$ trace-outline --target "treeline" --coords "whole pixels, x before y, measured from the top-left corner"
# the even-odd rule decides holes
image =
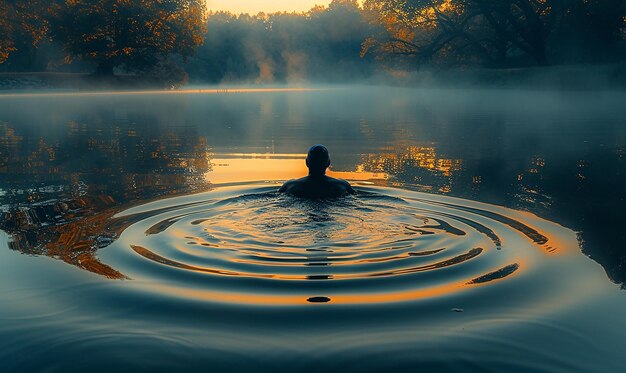
[[[461,65],[475,65],[491,67],[506,67],[514,65],[547,65],[552,64],[609,62],[625,58],[626,20],[626,1],[622,0],[364,0],[364,11],[379,26],[378,31],[364,43],[364,53],[371,52],[382,58],[404,57],[418,64]]]
[[[7,71],[57,70],[76,71],[90,69],[98,76],[112,76],[116,70],[165,80],[180,81],[185,77],[178,61],[183,61],[195,52],[197,47],[202,44],[206,30],[206,9],[204,0],[0,0],[0,64]]]
[[[328,7],[316,7],[304,13],[247,14],[207,13],[203,0],[50,0],[0,0],[0,71],[82,71],[106,75],[123,72],[176,81],[184,80],[187,74],[192,81],[208,83],[246,81],[262,82],[343,81],[371,76],[382,71],[395,70],[413,71],[425,66],[502,68],[582,63],[610,63],[626,60],[626,0],[365,0],[360,4],[355,0],[333,0]]]
[[[246,14],[238,15],[222,12],[211,14],[208,19],[206,36],[204,44],[198,48],[196,55],[188,61],[186,68],[192,80],[216,82],[229,81],[250,81],[264,83],[277,81],[297,83],[304,81],[345,81],[369,76],[375,71],[373,56],[360,57],[362,42],[371,35],[374,29],[355,1],[335,0],[327,7],[316,7],[305,13],[292,13],[260,14],[252,16]]]

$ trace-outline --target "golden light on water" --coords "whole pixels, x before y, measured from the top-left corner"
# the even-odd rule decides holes
[[[0,99],[5,98],[34,98],[57,97],[87,97],[110,96],[150,95],[202,95],[219,94],[264,93],[278,93],[301,92],[324,91],[331,89],[315,88],[292,87],[276,88],[250,88],[242,87],[240,88],[208,88],[169,90],[140,90],[118,91],[91,91],[83,92],[79,91],[63,92],[22,93],[0,94]]]
[[[250,181],[259,180],[286,180],[306,175],[306,167],[302,159],[254,158],[216,158],[212,160],[212,171],[205,175],[209,181],[217,184],[221,183]]]
[[[216,158],[211,159],[212,170],[206,174],[206,179],[215,184],[267,180],[287,180],[306,176],[308,172],[305,162],[306,154],[216,154]],[[364,171],[363,167],[358,167],[353,171],[333,171],[332,167],[327,174],[328,176],[350,180],[358,180],[365,181],[375,179],[387,179],[388,175],[382,172],[378,173]]]
[[[327,300],[334,304],[374,304],[387,303],[408,302],[447,296],[471,288],[485,286],[484,284],[470,284],[464,281],[450,283],[426,288],[384,293],[349,293],[332,295]],[[184,289],[160,285],[152,289],[163,295],[167,294],[171,296],[198,299],[203,299],[208,301],[217,302],[247,304],[270,306],[285,305],[301,305],[310,304],[306,295],[237,293],[194,289],[188,288]]]

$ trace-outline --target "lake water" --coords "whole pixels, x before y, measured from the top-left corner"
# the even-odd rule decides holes
[[[0,371],[159,370],[271,371],[324,370],[373,371],[395,368],[446,371],[620,371],[625,365],[626,312],[624,230],[626,203],[626,92],[578,92],[416,89],[361,86],[311,89],[190,89],[176,92],[76,93],[40,92],[0,96]],[[336,200],[310,201],[275,193],[282,181],[305,174],[305,150],[314,143],[325,143],[332,155],[331,175],[350,180],[359,194]]]

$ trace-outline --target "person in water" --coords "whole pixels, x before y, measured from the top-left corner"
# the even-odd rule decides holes
[[[325,175],[327,169],[331,163],[328,150],[325,146],[317,144],[311,147],[308,152],[306,160],[306,164],[309,170],[309,175],[302,178],[288,181],[279,189],[279,193],[287,193],[298,197],[309,198],[330,198],[343,196],[349,194],[355,194],[354,190],[347,181],[330,177]]]

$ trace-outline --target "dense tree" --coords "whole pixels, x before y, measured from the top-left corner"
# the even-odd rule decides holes
[[[0,3],[0,65],[11,58],[16,59],[13,65],[29,66],[34,56],[36,49],[40,42],[46,38],[48,34],[49,26],[47,14],[53,2],[41,0],[2,0]]]
[[[557,62],[561,63],[571,61],[602,62],[626,58],[626,47],[624,43],[626,39],[626,0],[587,0],[568,2],[562,18],[552,37],[553,50]]]
[[[380,56],[398,55],[413,56],[418,63],[427,63],[444,61],[448,63],[472,63],[495,64],[502,61],[513,46],[536,58],[537,63],[545,64],[545,28],[538,14],[544,11],[537,9],[537,13],[531,11],[532,17],[524,16],[514,2],[530,3],[526,0],[461,0],[457,1],[443,0],[386,0],[380,1],[366,0],[364,6],[373,21],[380,25],[379,32],[367,40],[364,46],[364,53],[372,52]]]
[[[260,83],[277,82],[289,82],[296,83],[309,80],[324,81],[345,81],[356,78],[362,78],[371,74],[373,66],[368,59],[361,59],[359,54],[363,40],[371,33],[371,28],[355,0],[335,0],[327,7],[316,7],[305,13],[284,13],[266,14],[262,13],[252,16],[246,14],[236,15],[222,12],[211,14],[208,20],[208,31],[205,43],[187,66],[189,73],[195,80],[215,82],[246,80]]]
[[[505,67],[575,63],[602,63],[626,60],[626,0],[363,0],[333,0],[327,7],[319,6],[302,13],[247,14],[213,13],[206,17],[205,0],[0,0],[0,69],[7,71],[53,68],[67,55],[66,61],[83,61],[82,68],[96,68],[98,74],[111,75],[116,67],[122,71],[141,73],[146,80],[178,81],[185,76],[184,66],[192,80],[199,82],[244,81],[260,82],[345,81],[372,76],[378,71],[399,68],[409,71],[423,65],[446,67],[458,66]],[[70,71],[79,68],[75,64],[65,68]]]
[[[382,60],[397,57],[408,61],[415,60],[419,63],[431,62],[439,54],[446,54],[445,47],[462,36],[456,26],[464,24],[459,20],[463,14],[463,10],[459,5],[455,5],[448,1],[437,1],[385,0],[381,1],[368,0],[364,1],[364,10],[373,24],[377,26],[377,31],[364,41],[362,55],[373,54]],[[453,26],[454,30],[448,28]]]
[[[624,0],[404,0],[365,0],[364,7],[371,20],[379,26],[379,31],[365,42],[363,53],[373,53],[381,57],[398,56],[413,56],[418,63],[429,63],[439,61],[504,66],[508,56],[525,56],[536,65],[547,65],[551,48],[556,50],[559,42],[575,40],[570,35],[576,35],[577,45],[582,46],[581,40],[589,40],[584,48],[599,44],[607,48],[617,41],[625,16]]]
[[[9,21],[10,17],[9,14],[12,10],[7,2],[0,2],[0,35],[2,35],[0,38],[0,63],[4,63],[8,58],[11,52],[15,50],[14,42],[12,37],[13,33],[13,25]]]
[[[111,75],[115,67],[122,67],[128,71],[145,71],[152,68],[169,55],[179,55],[185,58],[191,55],[203,41],[205,13],[204,1],[200,0],[67,0],[55,10],[53,34],[56,39],[63,44],[69,54],[97,64],[97,74]]]

